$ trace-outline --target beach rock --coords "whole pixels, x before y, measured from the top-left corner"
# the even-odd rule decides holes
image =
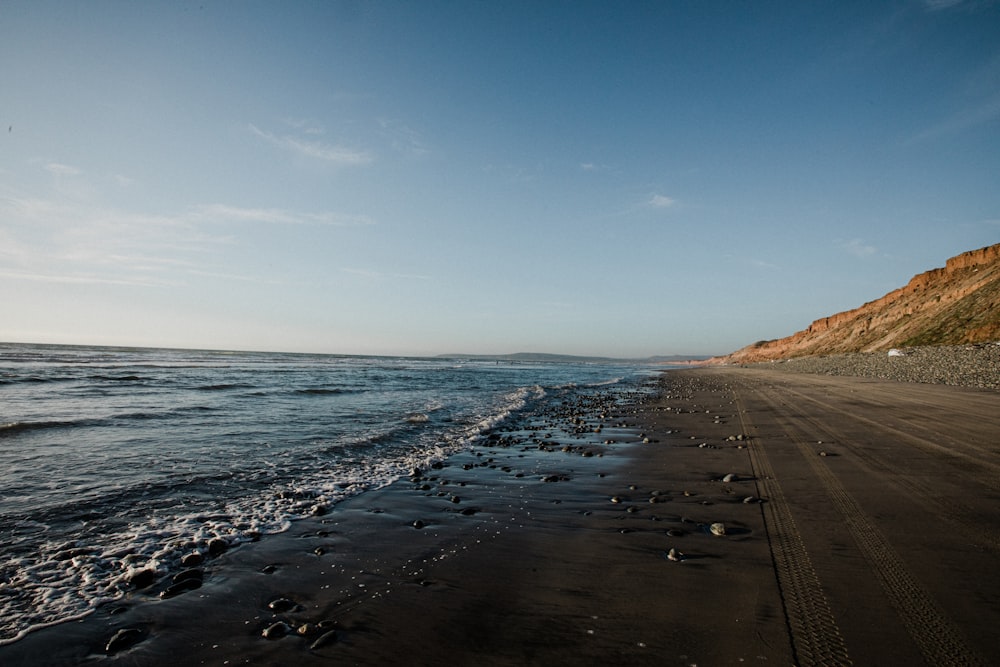
[[[411,525],[416,529],[422,529],[424,528],[426,524],[421,520],[418,519],[413,521]]]
[[[724,524],[720,522],[716,522],[711,524],[709,528],[711,534],[715,536],[726,536],[726,528]]]
[[[105,652],[110,655],[129,648],[133,646],[144,638],[144,632],[137,628],[122,628],[117,631],[107,643],[105,647]]]
[[[683,558],[683,554],[674,548],[671,548],[666,554],[666,558],[671,561],[676,562],[680,562]]]
[[[201,579],[187,579],[173,584],[161,592],[159,596],[162,599],[168,599],[192,590],[200,588],[202,584]]]
[[[330,630],[319,636],[319,637],[309,645],[310,650],[316,650],[335,643],[338,641],[338,636],[336,630]]]
[[[265,628],[262,632],[262,636],[266,639],[271,640],[278,639],[285,636],[288,632],[290,628],[285,622],[278,621]]]
[[[128,578],[128,583],[132,585],[135,589],[140,589],[148,587],[155,582],[158,577],[158,573],[152,569],[146,568],[133,572]]]
[[[202,564],[204,560],[204,556],[199,552],[194,552],[187,554],[181,558],[181,565],[186,568],[195,567]]]
[[[189,580],[195,580],[202,581],[204,574],[203,570],[196,568],[191,568],[182,571],[174,575],[171,580],[173,584],[177,584]]]
[[[208,551],[210,555],[214,557],[220,555],[229,548],[229,543],[220,538],[214,538],[208,542]]]
[[[298,607],[298,604],[292,600],[283,597],[272,600],[268,605],[268,608],[275,613],[283,613],[294,609]]]
[[[722,482],[727,483],[734,482],[738,480],[738,476],[733,473],[729,473],[722,478]]]

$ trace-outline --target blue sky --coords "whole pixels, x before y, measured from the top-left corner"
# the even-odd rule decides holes
[[[14,341],[376,354],[502,353],[524,351],[617,356],[719,353],[800,330],[813,320],[873,300],[960,252],[1000,242],[1000,4],[982,1],[812,2],[48,2],[7,0],[0,9],[0,340]]]

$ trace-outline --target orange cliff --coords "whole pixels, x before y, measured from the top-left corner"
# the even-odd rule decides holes
[[[860,307],[816,320],[806,329],[781,339],[757,342],[724,357],[713,359],[713,363],[750,363],[812,355],[881,351],[896,347],[923,345],[943,345],[986,342],[1000,339],[1000,243],[961,254],[948,260],[945,266],[916,275],[906,285]]]

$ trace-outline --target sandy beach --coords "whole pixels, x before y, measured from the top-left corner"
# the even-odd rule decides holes
[[[340,504],[330,514],[298,522],[290,532],[238,547],[206,563],[201,587],[163,600],[159,595],[170,582],[160,582],[81,620],[38,631],[0,651],[3,665],[387,665],[601,665],[983,665],[1000,663],[1000,650],[991,636],[1000,623],[997,574],[1000,547],[1000,394],[993,390],[733,368],[708,368],[665,372],[661,395],[612,412],[600,405],[572,406],[521,432],[502,433],[441,465]]]

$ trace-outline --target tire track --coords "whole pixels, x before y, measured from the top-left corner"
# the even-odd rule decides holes
[[[909,573],[904,563],[886,539],[849,494],[826,464],[810,450],[806,439],[793,432],[794,426],[789,425],[789,414],[769,391],[757,392],[784,421],[780,426],[806,459],[843,517],[862,554],[870,564],[886,595],[902,620],[907,630],[929,665],[975,666],[985,664],[963,639],[960,632]]]
[[[903,475],[895,475],[889,479],[888,483],[901,490],[908,499],[918,505],[928,514],[939,517],[943,522],[955,527],[965,541],[971,544],[976,544],[1000,554],[1000,534],[994,531],[986,531],[975,512],[967,506],[947,495],[940,495],[929,496],[925,487]],[[814,435],[821,434],[824,441],[838,442],[870,470],[879,470],[893,467],[897,462],[881,458],[868,448],[861,446],[853,446],[837,433],[816,419],[803,414],[792,415],[790,411],[776,404],[777,399],[772,399],[770,403],[788,419],[794,419],[808,424],[812,430],[809,440],[814,441]],[[833,407],[822,401],[783,387],[804,401],[809,401],[831,412]],[[882,424],[874,424],[879,428],[886,428]],[[814,457],[808,456],[811,463],[815,462]],[[911,436],[911,442],[917,436]]]
[[[958,449],[967,449],[964,444],[954,439],[950,434],[938,432],[925,427],[910,425],[929,434],[928,437],[921,437],[851,411],[844,410],[789,387],[780,388],[799,400],[819,405],[825,410],[842,414],[854,421],[860,422],[887,432],[923,450],[942,455],[957,469],[966,474],[971,470],[981,471],[986,478],[982,481],[991,491],[1000,492],[1000,465],[984,460],[982,451],[967,453]],[[939,445],[936,441],[952,441],[952,446]]]
[[[735,391],[734,396],[743,431],[755,438],[748,450],[759,497],[767,498],[768,502],[762,505],[767,535],[797,664],[803,667],[824,666],[844,666],[853,665],[827,599],[779,483],[777,482],[763,446],[746,422],[742,402]]]

